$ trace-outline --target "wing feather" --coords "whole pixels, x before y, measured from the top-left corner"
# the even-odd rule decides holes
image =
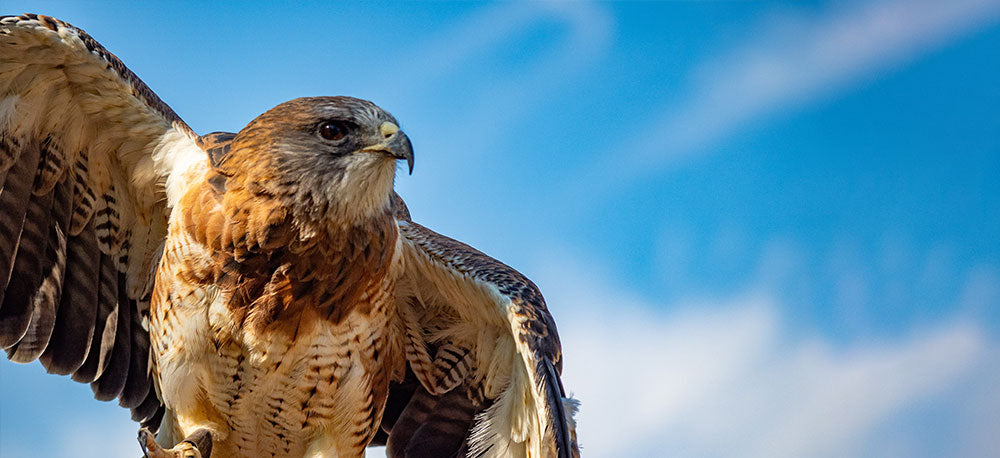
[[[139,405],[132,409],[132,420],[139,422],[145,422],[158,414],[162,415],[163,407],[154,389],[150,389],[147,394],[143,402]]]
[[[462,384],[468,399],[478,406],[475,421],[463,447],[472,456],[553,456],[566,457],[579,455],[573,418],[577,402],[566,397],[559,376],[562,360],[561,348],[554,322],[537,287],[519,272],[467,245],[436,233],[410,220],[402,200],[396,196],[397,214],[402,259],[396,294],[399,316],[407,331],[410,368],[423,387],[416,391],[424,396],[438,395],[445,399]],[[429,418],[435,415],[425,400],[416,411]],[[390,431],[389,442],[398,450],[404,449]],[[441,408],[455,408],[455,402],[444,402]],[[425,434],[421,441],[433,440],[433,434]],[[401,420],[412,421],[404,411]],[[412,434],[412,426],[403,430]],[[436,349],[432,360],[430,348]]]
[[[462,389],[456,389],[442,395],[434,395],[426,391],[422,386],[418,386],[393,426],[386,447],[387,455],[392,457],[427,458],[448,456],[465,457],[466,453],[459,453],[463,448],[475,415],[475,408]]]
[[[101,375],[110,361],[110,353],[113,349],[115,334],[117,327],[117,301],[114,293],[117,289],[116,276],[110,256],[100,253],[98,263],[97,308],[95,312],[95,326],[91,339],[90,350],[84,363],[72,376],[73,380],[83,383],[92,383]],[[96,233],[94,237],[96,243]]]
[[[116,322],[117,325],[110,350],[104,357],[107,365],[95,381],[91,385],[96,399],[104,401],[112,400],[122,394],[127,380],[131,355],[131,312],[128,302],[121,301],[124,291],[124,285],[119,277],[116,282],[118,295]],[[104,347],[102,342],[102,354]]]
[[[54,195],[50,192],[42,195],[32,195],[28,204],[22,229],[17,243],[16,258],[12,268],[10,278],[0,310],[0,347],[6,349],[16,344],[26,333],[33,309],[31,299],[41,285],[42,269],[42,261],[47,244],[48,234],[48,227]]]
[[[91,384],[97,399],[118,399],[141,422],[156,420],[160,402],[151,386],[149,366],[148,302],[166,234],[168,212],[180,200],[195,167],[207,167],[207,156],[197,143],[197,135],[130,70],[82,30],[48,16],[30,15],[0,17],[0,345],[14,362],[40,361],[49,372],[72,375],[74,380]]]
[[[117,299],[118,283],[118,277],[113,256],[102,253],[101,258],[101,276],[99,288],[99,303],[106,306],[110,309],[106,314],[100,344],[98,348],[94,380],[99,379],[111,363],[117,337],[118,330],[121,329],[119,322],[121,315]]]
[[[34,175],[33,171],[37,165],[40,154],[40,146],[36,143],[18,139],[0,132],[0,137],[6,137],[19,150],[12,154],[17,158],[9,172],[3,188],[0,192],[0,220],[5,224],[0,224],[0,284],[3,288],[0,292],[0,298],[4,295],[9,279],[29,202]]]
[[[81,234],[85,227],[91,222],[95,207],[96,198],[88,180],[88,169],[85,161],[82,158],[77,160],[74,166],[73,194],[72,213],[70,227],[68,232],[70,237],[75,237]],[[93,231],[92,224],[89,230]]]
[[[42,275],[40,284],[28,302],[32,310],[30,320],[24,337],[8,350],[8,356],[12,361],[25,363],[37,359],[44,351],[48,345],[53,332],[64,278],[66,255],[66,242],[65,231],[68,214],[69,199],[67,186],[61,184],[58,189],[48,191],[55,194],[52,209],[52,217],[49,224],[46,251],[42,263]]]
[[[149,349],[149,338],[148,333],[144,331],[143,320],[140,309],[144,306],[137,306],[133,304],[128,308],[132,314],[131,326],[134,331],[130,333],[132,341],[130,346],[133,350],[129,362],[127,381],[120,399],[120,406],[132,409],[140,405],[145,399],[151,386],[151,380],[147,368],[149,357],[148,351],[134,351],[134,349]],[[148,305],[144,308],[148,311]]]
[[[100,253],[97,247],[92,224],[89,224],[75,236],[71,236],[68,243],[66,264],[75,267],[66,272],[63,289],[51,338],[45,351],[39,358],[46,370],[51,373],[65,375],[74,373],[83,365],[92,346],[97,309],[98,289],[100,271],[99,267]]]

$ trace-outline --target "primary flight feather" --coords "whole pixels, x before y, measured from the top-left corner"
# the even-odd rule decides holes
[[[567,398],[559,378],[563,357],[555,325],[536,286],[516,271],[468,246],[413,223],[402,199],[393,191],[397,160],[405,160],[412,172],[413,148],[394,117],[370,102],[348,97],[300,97],[261,114],[238,133],[196,134],[127,67],[83,31],[48,16],[27,15],[0,17],[0,273],[0,330],[0,344],[13,362],[40,360],[47,370],[91,385],[97,399],[118,399],[144,427],[139,438],[148,457],[362,456],[367,445],[386,445],[389,456],[578,456],[574,421],[577,401]]]

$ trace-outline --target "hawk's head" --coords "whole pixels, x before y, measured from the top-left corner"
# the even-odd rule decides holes
[[[301,215],[316,220],[331,218],[352,220],[366,217],[391,206],[391,197],[397,159],[406,159],[411,173],[414,159],[411,142],[399,128],[395,118],[371,102],[349,97],[312,97],[295,99],[277,106],[254,119],[234,138],[231,151],[219,168],[227,176],[241,175],[247,189],[259,189],[262,194],[284,199]]]

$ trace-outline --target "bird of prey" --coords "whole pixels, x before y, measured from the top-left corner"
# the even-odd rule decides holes
[[[369,101],[346,97],[299,98],[262,113],[238,133],[196,134],[116,57],[81,30],[49,16],[27,15],[0,17],[0,273],[0,344],[13,362],[40,360],[45,370],[91,384],[96,399],[118,399],[143,426],[138,436],[148,457],[362,457],[365,446],[386,444],[389,456],[578,456],[574,417],[578,403],[565,395],[560,379],[562,355],[555,324],[537,287],[520,273],[474,249],[413,222],[403,201],[393,190],[397,161],[405,159],[412,173],[414,150],[394,117]]]

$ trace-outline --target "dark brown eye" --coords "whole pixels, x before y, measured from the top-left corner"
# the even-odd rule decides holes
[[[335,141],[343,139],[347,135],[349,126],[345,123],[339,122],[324,122],[319,127],[319,133],[325,140]]]

